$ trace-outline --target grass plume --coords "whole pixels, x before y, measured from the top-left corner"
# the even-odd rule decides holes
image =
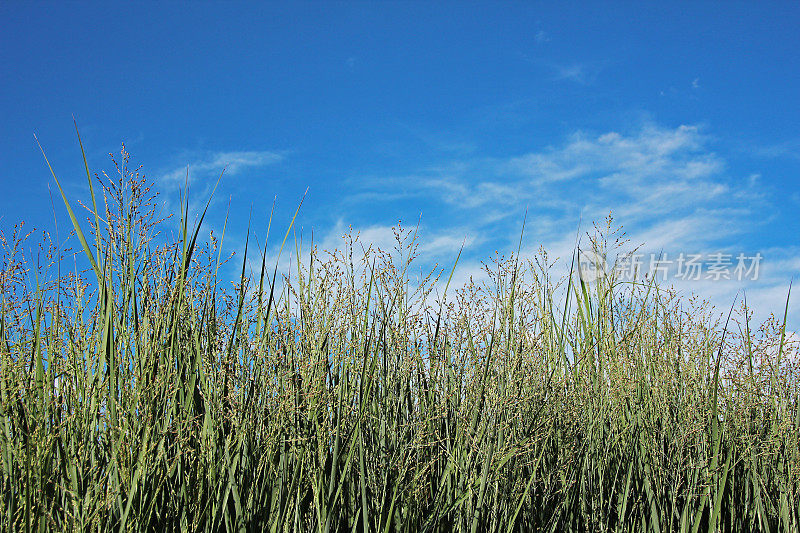
[[[800,480],[797,350],[785,337],[785,318],[752,327],[746,306],[726,325],[694,301],[683,300],[650,280],[627,284],[608,276],[589,284],[573,276],[555,280],[548,255],[496,257],[486,265],[487,281],[435,291],[449,271],[411,279],[417,244],[414,233],[397,228],[395,250],[362,249],[357,235],[347,235],[339,252],[297,248],[291,277],[266,262],[266,244],[252,276],[245,256],[235,288],[226,290],[220,280],[221,242],[189,224],[188,201],[180,209],[180,237],[167,243],[156,211],[155,193],[123,151],[110,178],[87,175],[92,190],[88,221],[80,221],[64,197],[87,269],[61,272],[61,248],[45,239],[36,258],[25,252],[36,235],[25,236],[23,226],[1,239],[3,251],[0,279],[0,528],[5,531],[464,531],[797,531],[800,527]],[[593,250],[605,254],[609,235],[598,234]]]

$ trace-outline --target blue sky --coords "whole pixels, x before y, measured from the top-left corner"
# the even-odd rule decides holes
[[[796,3],[583,3],[569,7],[535,3],[192,3],[61,3],[7,2],[0,5],[4,29],[0,34],[0,163],[0,228],[5,231],[19,219],[34,227],[54,227],[48,188],[54,186],[32,136],[36,133],[72,198],[85,198],[86,188],[71,116],[76,116],[93,170],[109,169],[108,152],[118,152],[122,142],[174,204],[188,164],[193,199],[200,202],[223,167],[227,166],[207,227],[221,228],[229,198],[233,206],[228,236],[230,247],[242,246],[250,212],[259,233],[277,195],[277,220],[288,222],[305,189],[310,189],[298,221],[306,236],[313,229],[316,242],[333,246],[349,224],[376,243],[389,243],[393,223],[419,224],[423,261],[451,263],[466,238],[458,280],[474,275],[492,251],[513,252],[526,209],[529,215],[523,249],[529,255],[542,244],[555,255],[568,256],[580,221],[582,232],[611,212],[635,245],[675,257],[681,253],[763,254],[759,280],[745,283],[708,280],[678,284],[724,306],[742,286],[763,313],[781,306],[791,278],[800,271],[800,221],[800,105],[800,6]],[[67,223],[63,208],[56,204],[58,220]]]

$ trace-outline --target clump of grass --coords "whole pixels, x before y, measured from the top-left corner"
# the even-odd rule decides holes
[[[548,255],[497,257],[486,265],[488,282],[454,287],[436,272],[412,280],[416,241],[412,233],[398,228],[395,250],[361,250],[357,235],[347,235],[342,251],[329,253],[295,244],[293,275],[282,275],[261,256],[242,258],[241,276],[232,291],[220,283],[221,242],[200,240],[201,224],[190,228],[188,208],[181,208],[181,236],[174,242],[164,242],[151,189],[123,152],[114,177],[95,181],[86,166],[91,193],[87,234],[64,197],[87,270],[61,273],[58,246],[44,245],[40,262],[23,255],[25,236],[20,232],[3,239],[0,322],[0,485],[2,530],[381,531],[711,531],[783,531],[800,529],[799,410],[796,362],[785,338],[785,318],[752,329],[746,307],[738,321],[718,322],[702,307],[648,281],[628,285],[607,276],[590,285],[573,276],[555,281]],[[605,252],[602,236],[593,242],[597,253]]]

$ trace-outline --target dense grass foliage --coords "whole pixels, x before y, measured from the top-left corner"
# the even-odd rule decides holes
[[[722,323],[705,307],[649,282],[625,283],[608,276],[586,284],[573,275],[556,281],[547,255],[496,257],[486,263],[487,282],[448,287],[450,270],[418,276],[414,235],[398,228],[395,250],[364,250],[355,235],[344,238],[341,252],[305,251],[291,229],[277,239],[295,260],[290,274],[281,275],[264,253],[235,258],[242,275],[232,287],[220,273],[230,268],[215,236],[200,240],[202,217],[194,229],[187,223],[188,209],[181,209],[181,235],[172,244],[161,234],[152,191],[123,154],[113,176],[89,177],[92,197],[73,213],[75,261],[47,241],[37,254],[21,230],[3,237],[0,405],[0,526],[5,531],[55,530],[324,531],[797,531],[800,526],[800,475],[797,358],[784,333],[785,318],[751,328],[745,309]],[[598,238],[591,245],[602,254],[608,241]]]

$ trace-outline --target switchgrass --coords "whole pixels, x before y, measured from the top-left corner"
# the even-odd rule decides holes
[[[277,239],[295,259],[291,274],[280,274],[263,252],[241,258],[239,279],[231,289],[219,270],[230,267],[215,236],[201,240],[203,216],[191,227],[186,202],[181,209],[180,236],[171,243],[159,231],[153,192],[123,154],[112,177],[89,178],[88,222],[68,207],[81,267],[63,273],[59,246],[46,243],[34,258],[22,230],[3,238],[0,403],[0,527],[6,531],[84,530],[291,531],[797,531],[800,526],[799,407],[795,349],[786,341],[785,320],[751,326],[747,309],[721,322],[707,308],[646,280],[631,284],[606,276],[588,284],[573,275],[555,281],[548,255],[497,257],[486,263],[487,282],[452,287],[449,271],[414,276],[416,241],[412,233],[398,228],[394,250],[363,249],[355,235],[348,235],[340,252],[304,251],[290,228]],[[599,254],[607,251],[601,235],[592,245]]]

